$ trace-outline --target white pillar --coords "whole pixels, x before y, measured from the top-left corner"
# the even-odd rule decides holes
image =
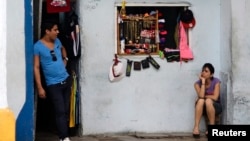
[[[1,0],[0,17],[1,20],[0,25],[0,71],[1,69],[0,78],[0,132],[1,134],[0,141],[15,141],[15,120],[13,112],[8,108],[7,95],[7,73],[6,75],[7,69],[6,59],[7,37],[7,21],[6,17],[7,13],[6,9],[7,5],[7,0]]]
[[[1,20],[0,25],[0,71],[1,69],[0,78],[0,109],[2,108],[6,108],[8,107],[7,96],[7,76],[6,72],[7,68],[6,63],[6,49],[7,43],[6,45],[7,37],[7,21],[6,17],[7,13],[6,9],[7,5],[6,6],[7,0],[1,0],[0,17]]]

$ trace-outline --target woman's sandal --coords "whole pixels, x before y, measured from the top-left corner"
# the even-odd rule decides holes
[[[193,132],[193,137],[196,138],[200,138],[200,134],[194,134]]]
[[[196,138],[200,138],[200,133],[198,131],[197,133],[193,132],[193,137]]]

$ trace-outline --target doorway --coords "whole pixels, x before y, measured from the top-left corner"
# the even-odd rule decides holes
[[[79,80],[79,75],[80,69],[79,65],[81,53],[80,40],[79,35],[78,38],[77,47],[76,45],[77,50],[73,50],[71,38],[68,38],[72,32],[76,31],[70,27],[69,28],[69,24],[73,19],[77,25],[78,16],[75,11],[76,0],[65,0],[70,2],[70,10],[62,12],[48,12],[47,2],[50,0],[33,0],[33,8],[34,14],[33,12],[34,34],[34,43],[40,39],[40,29],[41,23],[45,20],[52,20],[56,21],[59,25],[59,33],[58,37],[61,41],[64,47],[66,48],[69,60],[67,66],[68,73],[73,77],[74,82],[74,90],[72,90],[71,94],[74,98],[70,102],[75,104],[72,105],[74,110],[73,117],[71,113],[69,129],[70,136],[80,135],[81,124],[80,117],[80,97],[79,90],[80,88],[78,84]],[[49,136],[57,136],[57,131],[55,121],[55,117],[52,104],[49,98],[43,99],[37,97],[36,90],[35,86],[35,97],[34,101],[35,105],[35,135],[36,141],[40,140],[44,135]],[[43,85],[46,91],[45,81],[42,74],[41,73]]]

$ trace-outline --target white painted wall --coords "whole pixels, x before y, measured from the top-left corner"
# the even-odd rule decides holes
[[[6,86],[7,81],[6,70],[7,72],[6,65],[6,36],[7,32],[6,25],[7,18],[6,13],[6,0],[3,0],[1,4],[2,4],[2,8],[0,10],[0,17],[1,21],[0,24],[0,43],[1,41],[0,48],[0,71],[1,69],[0,78],[0,109],[3,109],[8,107],[7,94],[7,84]]]
[[[16,118],[17,117],[25,101],[26,90],[25,77],[25,45],[24,40],[25,42],[24,29],[24,1],[22,1],[16,0],[15,2],[11,1],[6,1],[7,3],[7,8],[6,6],[7,11],[6,30],[7,28],[6,41],[7,41],[6,48],[6,60],[7,66],[6,64],[7,73],[6,78],[7,76],[7,92],[8,102],[10,109],[12,109],[15,114]],[[13,9],[17,9],[18,10],[13,10]]]
[[[194,60],[190,62],[181,64],[179,63],[170,63],[157,57],[155,58],[161,67],[158,71],[152,68],[138,72],[132,71],[131,76],[123,78],[122,81],[115,83],[110,83],[108,79],[109,67],[111,66],[113,57],[115,52],[115,2],[122,2],[117,0],[91,0],[79,2],[81,30],[82,32],[83,53],[81,65],[81,85],[82,107],[82,114],[83,134],[91,134],[119,132],[144,132],[148,133],[157,132],[167,133],[172,132],[192,132],[194,117],[194,102],[196,95],[193,86],[194,81],[198,79],[198,74],[201,70],[202,65],[207,62],[214,64],[216,71],[215,76],[220,77],[221,67],[222,60],[221,59],[220,10],[220,1],[216,0],[205,1],[193,0],[189,0],[196,19],[197,24],[191,32],[191,47],[194,53]],[[128,2],[138,2],[155,3],[149,0],[129,0]],[[184,2],[177,0],[163,0],[157,2],[169,2],[173,3]],[[145,58],[145,57],[134,57],[129,59],[136,60],[141,60]],[[121,60],[126,67],[126,59],[121,58]],[[205,130],[203,124],[201,124],[201,130]]]

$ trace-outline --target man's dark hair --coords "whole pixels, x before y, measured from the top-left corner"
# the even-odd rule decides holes
[[[55,26],[53,25],[57,25],[59,24],[55,21],[51,20],[47,20],[47,21],[42,22],[41,27],[41,36],[42,38],[45,34],[47,29],[48,30],[50,30]]]

